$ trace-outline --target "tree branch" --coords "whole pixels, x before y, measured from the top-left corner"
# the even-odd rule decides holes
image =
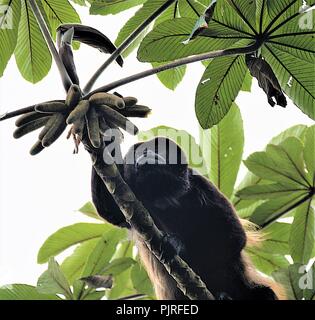
[[[110,152],[105,148],[100,152],[91,152],[91,156],[95,170],[113,197],[128,222],[136,231],[141,237],[150,250],[164,266],[168,272],[175,280],[179,288],[186,296],[192,300],[215,300],[214,296],[210,293],[198,275],[196,275],[186,262],[176,255],[167,262],[161,262],[162,253],[161,244],[164,240],[164,234],[156,227],[150,214],[140,201],[137,200],[134,194],[121,176],[116,164],[110,165],[104,162],[103,157],[107,159],[111,159]]]
[[[65,90],[68,91],[68,90],[72,84],[72,82],[65,68],[63,63],[60,58],[54,43],[45,21],[36,2],[36,0],[29,0],[29,3],[31,7],[35,17],[38,23],[44,37],[51,53],[54,59],[59,71]]]
[[[188,57],[176,60],[170,63],[138,73],[116,81],[101,87],[89,93],[83,98],[88,98],[94,94],[98,92],[107,92],[118,87],[147,77],[161,72],[167,70],[176,68],[180,66],[190,64],[195,62],[207,60],[213,58],[233,55],[248,54],[256,51],[261,47],[261,43],[257,41],[253,44],[246,47],[229,49],[214,51],[207,53]]]
[[[146,27],[147,27],[162,13],[176,1],[177,0],[168,0],[158,9],[147,19],[120,45],[111,55],[105,62],[95,73],[88,82],[83,90],[83,92],[87,92],[86,93],[90,92],[93,87],[95,83],[99,77],[113,61],[115,61],[118,56],[137,38]]]

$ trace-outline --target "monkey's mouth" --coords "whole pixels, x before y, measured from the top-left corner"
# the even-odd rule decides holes
[[[136,159],[136,165],[137,167],[145,165],[151,165],[149,164],[155,165],[160,164],[165,165],[166,163],[166,159],[160,155],[153,152],[154,151],[149,150],[148,151],[144,153]]]

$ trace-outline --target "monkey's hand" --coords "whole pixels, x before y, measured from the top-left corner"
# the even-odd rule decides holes
[[[174,257],[174,256],[179,255],[184,251],[184,246],[182,242],[177,236],[173,234],[169,234],[165,233],[163,237],[161,242],[160,247],[161,256],[159,260],[163,263],[167,263],[171,261]]]

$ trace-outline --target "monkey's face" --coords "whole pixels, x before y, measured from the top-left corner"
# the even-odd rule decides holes
[[[189,173],[186,156],[177,144],[166,138],[156,138],[147,142],[136,144],[130,149],[125,158],[124,173],[125,180],[131,187],[136,194],[142,201],[147,200],[152,201],[162,199],[166,197],[175,197],[186,192],[189,187]]]

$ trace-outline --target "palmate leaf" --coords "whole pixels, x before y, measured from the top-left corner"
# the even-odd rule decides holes
[[[71,22],[72,23],[80,23],[81,21],[79,15],[73,7],[68,0],[41,0],[50,25],[53,37],[55,38],[56,34],[56,30],[59,26],[59,25]]]
[[[302,300],[303,296],[303,289],[301,289],[299,283],[301,278],[305,272],[305,270],[302,265],[298,264],[294,264],[276,271],[272,274],[273,278],[283,286],[285,290],[287,297],[288,300]]]
[[[206,34],[198,36],[196,39],[187,43],[185,42],[189,37],[196,23],[196,19],[188,18],[178,18],[176,19],[166,21],[160,24],[143,39],[138,51],[138,59],[143,62],[165,62],[196,54],[203,53],[214,50],[230,47],[236,42],[240,40],[241,34],[211,38]],[[213,22],[212,24],[216,26],[216,30],[220,29],[220,30],[228,32],[225,27]]]
[[[298,58],[284,51],[280,50],[273,44],[266,44],[261,51],[263,55],[272,67],[284,91],[303,112],[311,118],[315,120],[315,85],[313,79],[313,64],[307,61]]]
[[[97,0],[88,1],[91,3],[90,10],[90,14],[95,15],[107,15],[112,14],[114,15],[124,11],[132,8],[136,6],[141,5],[147,1],[148,0]]]
[[[38,253],[38,263],[43,263],[47,262],[50,257],[55,256],[62,252],[68,248],[76,244],[89,240],[101,237],[103,233],[112,229],[113,227],[109,224],[102,224],[82,223],[78,223],[60,229],[50,236],[44,243],[40,249]]]
[[[171,90],[175,90],[178,85],[183,79],[185,75],[186,71],[186,66],[182,66],[171,70],[167,70],[163,72],[158,73],[157,76],[158,78],[165,87]],[[162,65],[164,65],[160,63],[152,63],[152,66],[155,67]]]
[[[36,83],[43,79],[48,73],[50,69],[52,60],[51,55],[32,11],[27,1],[26,0],[22,0],[21,17],[19,26],[17,46],[16,45],[15,54],[16,62],[22,76],[27,80],[33,83]]]
[[[232,104],[241,88],[244,81],[247,70],[246,68],[244,56],[233,56],[231,57],[227,57],[212,60],[205,71],[198,86],[196,94],[195,105],[196,114],[200,124],[203,129],[211,128],[214,125],[219,123],[223,119],[230,109]]]
[[[303,141],[307,130],[307,126],[303,125],[296,125],[282,132],[271,140],[269,144],[278,145],[288,138],[290,137],[294,137],[298,138]],[[237,194],[242,190],[248,187],[254,187],[263,183],[264,181],[263,179],[257,176],[250,172],[248,172],[243,180],[237,188]],[[234,196],[232,201],[237,210],[247,209],[246,208],[251,206],[258,200],[252,199],[254,200],[249,200],[241,198]],[[267,183],[270,184],[270,182]],[[266,185],[266,180],[265,183]]]
[[[0,300],[61,300],[57,295],[40,293],[36,287],[24,284],[11,284],[13,285],[8,285],[1,287],[0,288]]]
[[[65,275],[71,286],[76,280],[77,280],[81,277],[83,269],[90,254],[94,249],[100,238],[95,238],[97,239],[88,240],[78,245],[72,254],[65,259],[61,265],[61,269]]]
[[[37,283],[37,287],[40,292],[46,294],[62,294],[68,299],[72,299],[72,294],[70,286],[68,281],[60,268],[59,264],[55,260],[54,258],[50,258],[48,265],[48,270],[43,273],[39,278]]]
[[[267,275],[270,275],[275,271],[281,268],[286,268],[289,264],[289,263],[284,256],[276,254],[272,254],[261,251],[260,250],[259,248],[247,248],[246,251],[249,255],[256,268],[260,271]]]
[[[231,108],[226,117],[217,125],[206,131],[201,130],[201,141],[200,146],[208,168],[208,176],[211,182],[215,184],[221,192],[225,194],[229,199],[232,195],[243,154],[244,140],[243,122],[240,111],[236,104],[233,103]]]
[[[296,209],[294,213],[294,221],[292,225],[289,242],[290,248],[290,252],[294,262],[298,263],[307,264],[312,256],[312,252],[314,247],[315,239],[315,213],[314,209],[311,204],[312,200],[311,198]]]
[[[304,157],[308,174],[309,180],[312,185],[315,186],[315,125],[314,125],[310,127],[309,127],[306,132],[305,142],[304,153]]]
[[[308,193],[304,191],[298,191],[300,192],[295,192],[289,196],[271,199],[263,203],[256,208],[250,217],[250,221],[258,225],[263,228],[267,226],[295,208],[306,201],[308,197]]]
[[[21,0],[0,0],[0,4],[2,9],[0,16],[0,76],[2,76],[8,62],[14,51],[17,42],[18,36],[18,26],[20,18],[21,10]],[[2,11],[5,7],[6,11]]]

